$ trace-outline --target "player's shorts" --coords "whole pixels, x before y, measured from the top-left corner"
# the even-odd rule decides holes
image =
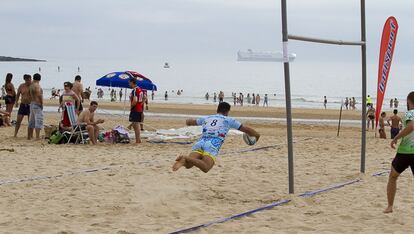
[[[400,130],[399,128],[391,128],[391,139],[393,139],[399,134]]]
[[[30,114],[30,104],[25,104],[21,103],[18,110],[18,115],[29,116]]]
[[[202,138],[192,146],[192,151],[198,153],[203,156],[208,156],[214,160],[212,161],[216,161],[216,159],[219,153],[219,151],[223,143],[223,140],[219,138]]]
[[[43,109],[40,105],[35,103],[31,103],[30,106],[30,111],[29,124],[29,128],[43,129]]]
[[[129,122],[137,123],[141,123],[142,121],[142,112],[135,112],[131,111],[129,117]]]
[[[405,171],[408,167],[411,167],[411,170],[414,176],[414,155],[412,154],[405,154],[397,153],[395,157],[392,162],[392,167],[400,174]]]

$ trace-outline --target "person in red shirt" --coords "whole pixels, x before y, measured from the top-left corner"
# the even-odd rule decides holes
[[[142,122],[143,102],[143,92],[141,88],[137,87],[136,82],[136,78],[130,78],[129,81],[129,85],[132,89],[132,91],[130,96],[131,106],[130,104],[131,109],[129,117],[129,121],[130,121],[135,133],[136,144],[137,144],[141,143],[140,132],[140,128],[139,124]]]

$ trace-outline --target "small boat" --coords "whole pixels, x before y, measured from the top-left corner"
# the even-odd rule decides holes
[[[165,62],[164,67],[165,68],[170,68],[169,64],[167,63],[169,62]]]

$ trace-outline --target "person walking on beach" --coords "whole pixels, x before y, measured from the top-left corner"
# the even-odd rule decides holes
[[[122,87],[119,92],[119,99],[121,103],[122,101],[123,91]]]
[[[23,76],[24,82],[25,83],[20,84],[17,91],[15,107],[19,107],[18,112],[15,128],[14,138],[15,137],[17,137],[18,132],[20,128],[22,120],[23,120],[24,116],[27,116],[29,122],[30,111],[31,95],[30,97],[29,89],[32,82],[32,78],[30,75],[26,74]],[[21,101],[19,106],[19,100],[21,96]]]
[[[166,102],[168,99],[168,91],[165,91],[165,95],[164,96]]]
[[[259,106],[260,102],[261,99],[259,94],[257,94],[256,97],[256,106]]]
[[[352,110],[355,110],[356,108],[356,101],[355,97],[352,97]]]
[[[397,109],[398,109],[399,103],[399,102],[396,97],[394,100],[394,108]]]
[[[251,104],[255,105],[256,99],[254,92],[252,95],[252,100]]]
[[[221,147],[229,130],[232,129],[237,129],[251,136],[255,137],[258,142],[260,134],[250,127],[243,125],[238,121],[228,116],[231,106],[226,102],[222,102],[218,105],[217,114],[205,117],[201,117],[196,119],[187,119],[185,123],[189,126],[202,126],[202,137],[192,146],[192,152],[187,156],[181,155],[177,157],[176,161],[172,167],[173,171],[177,171],[184,166],[187,170],[195,166],[205,173],[211,170],[215,164]]]
[[[243,93],[239,93],[239,102],[242,107],[244,102],[244,97]]]
[[[219,93],[218,99],[219,97],[219,103],[220,103],[224,101],[224,93],[225,92],[221,91]]]
[[[369,128],[370,122],[372,126],[373,131],[374,130],[375,114],[375,108],[371,105],[369,105],[367,113],[367,131]]]
[[[393,107],[393,101],[395,100],[391,99],[390,100],[390,109],[394,108]]]
[[[234,107],[235,105],[236,107],[237,99],[236,93],[231,94],[233,95],[233,99]]]
[[[247,103],[250,104],[251,102],[250,92],[249,94],[248,92],[247,97]]]
[[[379,134],[381,139],[386,139],[385,126],[385,121],[386,113],[384,112],[382,112],[379,119]]]
[[[78,116],[83,110],[83,106],[82,104],[84,100],[83,99],[83,92],[84,90],[83,85],[81,82],[81,77],[80,75],[76,75],[75,78],[72,89],[74,93],[78,96],[79,100],[80,101],[76,104],[80,106],[78,106],[74,107],[79,111],[76,112]]]
[[[140,126],[138,125],[142,122],[143,102],[143,93],[142,89],[137,86],[136,83],[137,82],[136,78],[130,78],[129,81],[129,86],[133,89],[130,96],[130,109],[129,122],[131,122],[133,128],[135,133],[135,137],[136,143],[137,144],[141,143],[140,130]]]
[[[346,96],[345,103],[344,104],[347,110],[350,108],[348,108],[349,102],[349,101],[347,97]]]
[[[388,181],[387,188],[387,195],[388,205],[384,212],[385,213],[389,213],[393,212],[393,208],[397,187],[397,180],[400,174],[410,167],[414,176],[414,92],[410,92],[407,97],[407,111],[404,115],[402,123],[403,123],[404,128],[391,142],[390,146],[394,149],[400,138],[401,140],[400,144],[398,147],[396,155],[392,162],[391,166],[391,170]]]
[[[213,97],[213,101],[216,102],[217,102],[217,95],[214,91]]]
[[[154,100],[154,96],[155,96],[154,90],[152,90],[151,95],[151,99]]]
[[[400,130],[400,123],[402,123],[402,120],[400,116],[398,116],[398,110],[396,109],[394,109],[393,113],[394,115],[390,117],[391,118],[387,121],[388,123],[391,127],[390,134],[391,132],[391,139],[393,139],[399,134]],[[390,124],[389,120],[390,121],[391,119],[391,124]]]
[[[266,107],[264,106],[268,107],[268,94],[265,94],[264,99],[263,107]]]
[[[324,96],[324,103],[323,101],[324,105],[324,109],[326,110],[327,108],[327,98],[328,97]]]
[[[209,98],[209,94],[208,91],[205,95],[205,98],[208,102]]]
[[[115,96],[115,90],[113,89],[112,88],[110,94],[111,98],[111,102],[115,102],[116,101]]]
[[[30,108],[29,127],[28,139],[31,140],[33,137],[33,133],[35,130],[36,136],[36,140],[40,140],[40,132],[43,127],[43,91],[40,85],[41,78],[40,74],[37,73],[33,75],[33,81],[29,87],[29,91],[31,98]]]
[[[4,87],[5,85],[6,97],[5,95],[6,112],[10,113],[9,114],[9,119],[12,119],[11,115],[13,110],[13,106],[15,105],[16,95],[15,87],[14,86],[12,82],[13,75],[10,73],[9,72],[6,76],[5,82]],[[7,125],[7,123],[6,122],[6,126],[9,126],[11,125]]]

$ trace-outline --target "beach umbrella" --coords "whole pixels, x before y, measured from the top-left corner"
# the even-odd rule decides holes
[[[144,90],[148,90],[157,91],[157,87],[151,80],[139,73],[134,71],[126,71],[124,72],[113,72],[106,75],[100,78],[96,81],[96,85],[99,86],[103,86],[121,88],[125,88],[124,103],[124,113],[125,115],[126,105],[126,97],[127,97],[126,93],[128,88],[130,88],[128,81],[131,78],[136,78],[137,80],[137,86]]]
[[[125,71],[123,72],[113,72],[106,75],[100,78],[96,81],[96,85],[99,86],[103,86],[121,88],[130,88],[129,85],[128,80],[131,78],[136,78],[137,80],[137,86],[145,90],[151,90],[155,91],[157,90],[157,86],[149,79],[141,74],[137,72],[131,71]]]

